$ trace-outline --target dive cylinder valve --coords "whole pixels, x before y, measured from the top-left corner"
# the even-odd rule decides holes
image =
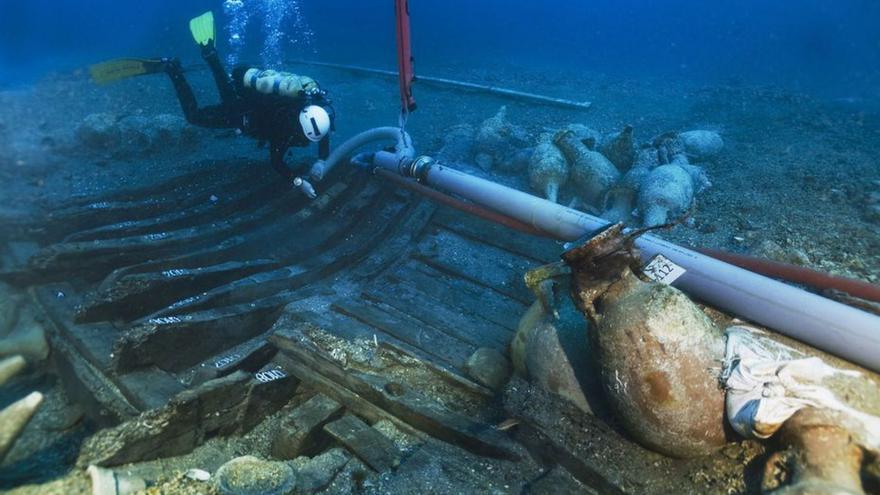
[[[296,97],[312,95],[320,93],[320,89],[316,81],[309,77],[286,72],[271,70],[263,70],[255,68],[251,68],[246,71],[243,77],[243,81],[244,87],[254,89],[260,93],[269,94],[276,94],[288,97]]]

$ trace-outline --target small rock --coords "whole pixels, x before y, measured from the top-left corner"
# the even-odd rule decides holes
[[[320,491],[329,486],[337,474],[350,460],[351,456],[343,448],[333,448],[313,458],[301,456],[289,463],[296,470],[298,481],[297,492],[310,493]]]
[[[210,473],[206,471],[201,469],[194,468],[188,470],[185,474],[186,477],[193,480],[202,482],[209,481],[211,477]]]
[[[778,244],[771,240],[765,240],[757,246],[757,248],[752,253],[757,256],[774,261],[802,266],[807,266],[811,263],[807,254],[802,250],[795,248],[784,248]]]
[[[78,127],[76,131],[76,135],[83,144],[91,149],[102,150],[118,146],[121,138],[119,127],[115,116],[108,113],[97,113],[88,115]]]
[[[216,488],[221,495],[260,495],[275,494],[284,495],[292,492],[296,485],[296,478],[293,470],[288,464],[281,462],[264,461],[252,456],[244,456],[233,459],[222,466],[217,472],[215,478]]]
[[[510,374],[510,365],[506,358],[496,349],[483,347],[476,350],[467,361],[466,365],[466,369],[469,375],[479,383],[493,390],[499,390],[506,382],[509,378]]]
[[[694,130],[681,133],[677,135],[684,147],[685,152],[688,157],[698,161],[709,160],[713,159],[720,153],[724,146],[723,140],[717,132],[704,130]]]

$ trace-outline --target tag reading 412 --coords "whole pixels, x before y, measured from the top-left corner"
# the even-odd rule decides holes
[[[656,254],[643,269],[644,274],[653,281],[665,284],[670,285],[687,271],[661,254]]]

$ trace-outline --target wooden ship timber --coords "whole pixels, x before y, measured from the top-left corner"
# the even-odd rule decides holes
[[[243,434],[272,415],[281,414],[285,439],[272,449],[281,458],[316,454],[342,445],[390,490],[420,487],[428,465],[437,464],[460,485],[455,490],[545,493],[561,491],[615,493],[669,492],[699,480],[702,488],[724,491],[731,483],[745,489],[742,453],[679,462],[643,449],[607,424],[517,377],[502,390],[491,390],[472,379],[466,362],[478,348],[492,348],[506,355],[520,319],[535,298],[523,281],[525,271],[559,258],[559,243],[522,234],[439,205],[361,172],[343,171],[314,201],[289,193],[258,164],[232,161],[209,174],[187,175],[133,190],[74,200],[53,209],[46,221],[8,238],[4,278],[28,288],[47,320],[53,361],[69,397],[80,403],[109,440],[93,442],[79,461],[111,467],[188,453],[211,437]],[[370,426],[384,419],[423,443],[415,452],[403,453]],[[145,431],[137,427],[155,419],[162,425]]]

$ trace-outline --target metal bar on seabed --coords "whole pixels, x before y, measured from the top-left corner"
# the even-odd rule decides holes
[[[582,109],[589,109],[593,104],[588,101],[577,101],[553,97],[493,86],[430,76],[415,76],[415,81],[435,84],[441,86],[452,87],[485,92],[496,95],[517,99],[533,101],[554,105]],[[314,61],[296,60],[284,61],[291,64],[318,66],[363,73],[398,78],[398,73],[394,71],[357,66]]]

